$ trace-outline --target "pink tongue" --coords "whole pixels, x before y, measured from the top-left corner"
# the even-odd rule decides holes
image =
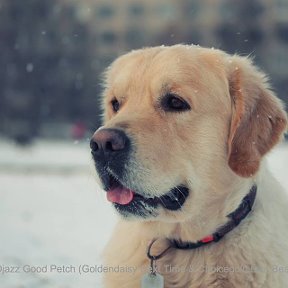
[[[116,203],[123,205],[127,205],[128,204],[133,200],[134,194],[132,190],[122,187],[116,187],[118,188],[113,188],[107,192],[107,200],[111,202]]]

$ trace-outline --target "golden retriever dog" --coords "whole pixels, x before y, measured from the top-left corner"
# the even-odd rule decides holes
[[[103,98],[104,115],[103,126],[94,133],[90,144],[99,180],[109,200],[120,215],[118,224],[104,252],[104,288],[141,288],[141,278],[147,277],[142,287],[188,288],[213,287],[238,288],[253,287],[286,288],[288,284],[288,199],[286,193],[272,176],[266,166],[265,156],[281,139],[287,127],[287,116],[280,101],[269,88],[265,75],[255,67],[249,59],[217,50],[185,45],[177,45],[168,47],[161,46],[133,51],[118,58],[106,71]],[[147,258],[147,249],[150,244],[150,259],[162,254],[156,262]]]

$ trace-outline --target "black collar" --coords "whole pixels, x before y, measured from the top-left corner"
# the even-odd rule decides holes
[[[209,235],[200,240],[196,242],[182,242],[181,240],[169,239],[173,247],[179,249],[186,250],[195,249],[204,245],[206,245],[212,242],[217,242],[226,234],[232,230],[239,225],[242,220],[248,215],[252,208],[256,198],[257,186],[253,185],[249,192],[242,200],[238,208],[228,215],[227,216],[229,219],[227,223],[217,229],[216,232],[211,235]]]

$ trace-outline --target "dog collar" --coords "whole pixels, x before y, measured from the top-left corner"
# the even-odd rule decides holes
[[[157,273],[156,261],[161,258],[168,253],[171,248],[179,249],[184,250],[190,250],[195,249],[213,242],[218,242],[222,238],[229,232],[239,225],[242,220],[247,216],[252,209],[256,197],[257,187],[256,185],[253,185],[249,192],[242,200],[242,201],[236,210],[226,216],[229,218],[228,222],[216,230],[216,232],[203,238],[199,241],[195,242],[184,242],[180,240],[172,239],[167,239],[170,241],[170,245],[163,251],[157,255],[152,255],[151,252],[152,245],[158,240],[156,239],[152,240],[152,241],[148,247],[147,256],[150,260],[150,273],[143,275],[141,282],[141,287],[144,288],[156,287],[163,288],[164,286],[164,279],[162,275]]]
[[[208,244],[213,242],[217,242],[233,229],[238,226],[243,219],[245,219],[252,209],[256,197],[257,187],[256,185],[253,185],[249,192],[242,200],[238,208],[228,215],[227,216],[229,219],[227,223],[217,229],[215,233],[207,236],[196,242],[184,242],[180,240],[173,239],[169,239],[172,247],[177,249],[186,250],[191,250]]]

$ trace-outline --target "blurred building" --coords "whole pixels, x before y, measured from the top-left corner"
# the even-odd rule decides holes
[[[182,0],[178,1],[168,0],[155,1],[151,0],[124,0],[116,2],[112,0],[84,0],[77,4],[80,18],[89,24],[97,50],[97,56],[94,60],[96,65],[100,65],[100,70],[119,55],[131,49],[154,45],[170,45],[178,43],[199,44],[205,46],[219,48],[231,53],[254,56],[256,63],[271,75],[272,81],[282,99],[288,101],[288,68],[288,0],[237,0],[233,1],[227,0],[216,1],[212,0]]]
[[[217,1],[213,0],[121,0],[117,1],[109,0],[39,0],[15,1],[3,0],[0,4],[0,65],[5,68],[0,71],[0,132],[15,138],[40,135],[45,136],[54,132],[57,137],[66,134],[61,130],[64,124],[83,122],[93,130],[99,125],[100,117],[99,95],[101,91],[101,73],[117,56],[132,49],[155,45],[170,45],[178,43],[197,44],[205,46],[219,48],[231,53],[237,53],[254,57],[257,64],[270,75],[272,84],[279,96],[288,103],[288,18],[288,0],[221,0]]]

